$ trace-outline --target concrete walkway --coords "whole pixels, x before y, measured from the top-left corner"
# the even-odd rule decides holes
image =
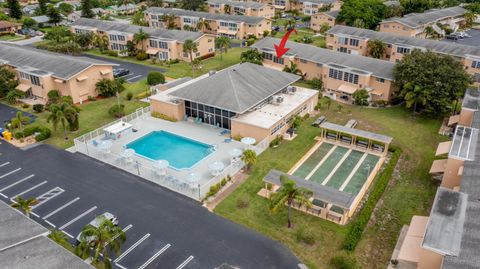
[[[213,211],[215,207],[219,204],[227,197],[238,187],[244,182],[245,182],[249,175],[241,172],[238,172],[232,179],[233,184],[231,184],[214,198],[213,200],[208,202],[204,205],[209,211]]]

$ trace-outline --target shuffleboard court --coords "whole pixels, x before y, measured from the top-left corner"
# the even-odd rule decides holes
[[[339,189],[353,170],[361,158],[364,154],[363,152],[352,150],[351,152],[338,169],[337,169],[333,175],[326,184],[328,186],[332,187],[336,189]]]
[[[350,149],[343,147],[337,147],[314,173],[309,179],[309,180],[322,184],[322,183],[338,163]]]
[[[369,175],[373,170],[375,166],[379,160],[379,157],[375,155],[369,154],[362,163],[359,168],[352,177],[347,185],[343,191],[346,192],[351,193],[355,195],[358,194],[358,193],[363,186]]]
[[[293,175],[305,178],[316,166],[333,147],[333,144],[327,143],[322,143],[307,159],[293,174]]]

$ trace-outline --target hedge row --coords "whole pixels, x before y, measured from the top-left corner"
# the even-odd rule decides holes
[[[400,148],[390,146],[390,151],[392,151],[392,155],[389,162],[381,172],[375,182],[374,187],[370,194],[368,199],[361,211],[357,217],[352,223],[343,243],[343,249],[350,251],[353,251],[356,247],[362,236],[363,232],[367,225],[370,219],[374,209],[377,203],[383,194],[393,173],[402,151]]]
[[[24,128],[23,132],[19,131],[15,132],[14,134],[14,138],[19,139],[23,137],[27,137],[32,135],[36,133],[35,140],[38,142],[48,139],[51,135],[51,131],[48,127],[36,126],[29,126]]]

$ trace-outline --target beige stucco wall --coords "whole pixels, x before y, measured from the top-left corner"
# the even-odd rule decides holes
[[[251,137],[255,138],[258,143],[270,135],[270,133],[269,129],[267,129],[243,123],[244,122],[239,122],[232,118],[231,123],[231,133],[232,137]]]
[[[323,24],[327,24],[331,27],[333,27],[335,24],[335,18],[330,17],[323,13],[319,13],[311,16],[310,28],[315,31],[320,31],[321,28]]]
[[[406,36],[415,37],[417,33],[417,31],[416,30],[406,26],[397,22],[382,22],[384,23],[380,23],[379,31],[394,34]]]
[[[151,99],[150,101],[152,112],[154,112],[162,114],[175,119],[179,121],[183,119],[185,115],[185,107],[183,101],[178,104],[177,104]]]
[[[454,159],[450,157],[447,161],[446,166],[442,180],[441,185],[443,187],[444,187],[452,189],[455,187],[460,186],[461,180],[462,175],[459,175],[459,171],[462,166],[463,166],[464,162],[463,160]]]
[[[266,5],[261,8],[245,8],[245,13],[242,15],[249,16],[255,16],[259,17],[270,18],[269,19],[275,16],[275,8],[270,5]],[[225,4],[219,4],[219,7],[212,7],[209,3],[208,8],[208,12],[214,14],[226,14],[225,11]],[[234,7],[231,7],[231,11],[227,14],[235,14],[234,9]]]
[[[426,249],[422,249],[419,260],[417,269],[440,269],[442,268],[443,260],[444,256],[434,252]]]

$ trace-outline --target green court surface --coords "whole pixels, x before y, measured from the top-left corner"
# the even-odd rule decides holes
[[[322,143],[312,154],[307,159],[293,174],[293,175],[304,178],[308,175],[330,150],[333,146],[333,144],[326,143]]]
[[[337,164],[349,150],[348,148],[342,147],[337,146],[334,150],[324,162],[320,166],[309,179],[310,180],[321,184],[334,168]]]
[[[369,154],[362,163],[361,165],[352,177],[347,185],[343,190],[344,192],[351,193],[355,195],[358,193],[363,186],[367,179],[370,174],[379,160],[379,156]]]
[[[352,150],[345,160],[344,160],[340,166],[335,172],[326,184],[328,186],[332,187],[336,189],[339,189],[353,170],[361,158],[364,154],[363,152]]]

